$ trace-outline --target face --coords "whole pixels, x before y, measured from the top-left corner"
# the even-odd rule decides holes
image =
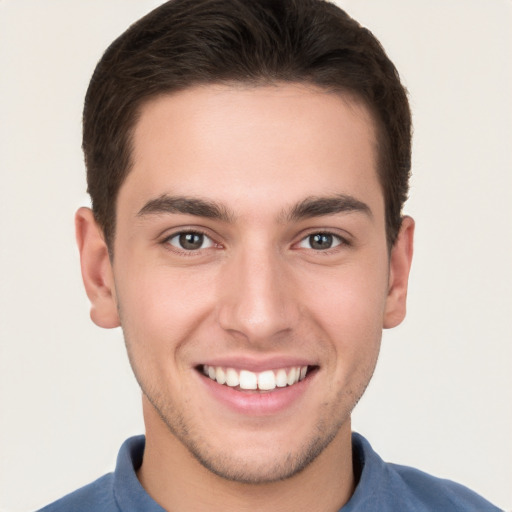
[[[206,86],[155,99],[144,106],[134,132],[133,168],[119,191],[113,263],[104,255],[87,258],[89,240],[86,215],[78,223],[84,277],[93,305],[92,319],[107,328],[121,322],[132,367],[147,401],[146,427],[159,423],[202,464],[222,477],[247,482],[266,482],[289,477],[307,466],[318,454],[330,451],[333,440],[350,435],[350,413],[370,380],[378,356],[382,328],[397,324],[403,317],[412,228],[403,231],[390,257],[386,241],[383,197],[376,170],[376,138],[371,117],[363,106],[341,96],[298,85],[280,85],[271,87]],[[94,269],[94,284],[87,283],[87,268]]]

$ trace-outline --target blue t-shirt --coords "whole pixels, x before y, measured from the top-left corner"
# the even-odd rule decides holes
[[[354,433],[352,437],[355,469],[358,476],[358,483],[354,493],[349,501],[339,512],[446,512],[500,512],[497,508],[475,493],[465,487],[448,480],[439,479],[410,467],[386,463],[375,453],[366,439]],[[43,508],[40,512],[166,512],[146,492],[137,479],[136,472],[142,462],[145,443],[144,435],[128,439],[122,446],[118,456],[115,472],[107,474],[90,484]]]

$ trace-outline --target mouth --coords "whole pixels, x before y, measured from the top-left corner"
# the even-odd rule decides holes
[[[197,370],[204,374],[208,378],[216,382],[221,385],[240,391],[247,391],[268,392],[280,388],[292,387],[310,376],[317,368],[316,366],[295,366],[266,370],[259,372],[255,372],[245,369],[239,369],[230,367],[216,366],[204,364],[197,367]]]

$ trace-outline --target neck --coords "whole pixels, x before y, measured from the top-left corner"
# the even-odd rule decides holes
[[[217,512],[256,512],[272,510],[283,512],[309,512],[313,510],[329,512],[336,512],[349,500],[354,490],[354,476],[353,471],[350,420],[343,425],[334,439],[320,455],[302,471],[293,477],[276,482],[261,484],[247,484],[230,481],[216,475],[204,467],[192,456],[188,450],[168,429],[151,405],[144,403],[144,412],[146,427],[146,446],[142,465],[138,472],[138,478],[149,495],[167,511],[187,510]]]

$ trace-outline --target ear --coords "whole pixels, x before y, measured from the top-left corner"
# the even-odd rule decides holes
[[[397,326],[403,321],[406,313],[406,303],[409,273],[412,261],[413,249],[414,221],[411,217],[405,216],[402,221],[398,236],[392,248],[390,256],[390,261],[388,293],[384,315],[383,328],[391,328]]]
[[[113,328],[120,325],[115,294],[113,272],[107,246],[101,229],[95,221],[92,211],[88,208],[83,207],[78,210],[75,216],[75,222],[76,238],[80,255],[82,277],[88,297],[91,303],[91,318],[96,325],[105,328]]]

